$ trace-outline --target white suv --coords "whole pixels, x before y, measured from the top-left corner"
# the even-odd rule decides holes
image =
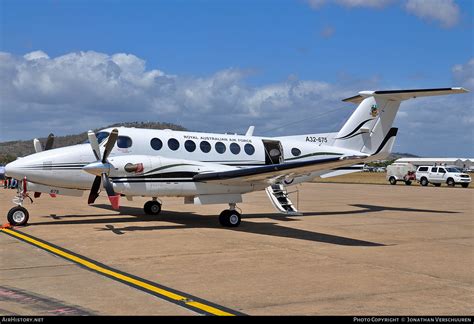
[[[447,185],[452,187],[459,184],[466,189],[471,181],[471,177],[457,168],[452,166],[419,166],[416,172],[416,179],[422,186],[426,186],[430,183],[436,186],[441,186],[442,183],[446,183]]]

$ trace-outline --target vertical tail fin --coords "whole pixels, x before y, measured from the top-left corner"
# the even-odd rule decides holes
[[[384,91],[362,91],[356,96],[342,100],[348,102],[359,103],[359,105],[338,133],[333,144],[335,146],[358,151],[371,155],[387,155],[391,152],[397,132],[397,128],[392,128],[393,123],[402,101],[423,96],[431,96],[464,93],[469,91],[463,88],[441,88],[437,89],[396,90]]]

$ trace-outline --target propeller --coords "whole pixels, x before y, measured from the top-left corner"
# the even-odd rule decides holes
[[[96,176],[92,185],[88,200],[88,204],[94,203],[99,194],[98,194],[101,184],[106,191],[111,204],[114,209],[119,209],[119,199],[120,195],[117,195],[114,191],[112,183],[109,178],[110,169],[114,167],[108,162],[108,157],[116,143],[118,136],[118,129],[113,129],[109,136],[102,155],[101,154],[99,145],[95,133],[91,130],[87,133],[92,150],[97,161],[89,164],[83,167],[83,170]]]
[[[36,154],[37,153],[44,151],[42,150],[46,151],[51,149],[54,143],[54,134],[50,133],[46,141],[46,143],[44,149],[40,141],[36,138],[33,140],[33,144],[35,149]],[[39,192],[35,192],[34,195],[35,198],[39,198],[41,195],[41,193]]]
[[[46,143],[44,149],[40,141],[36,138],[35,138],[33,142],[36,154],[37,153],[44,151],[42,150],[46,151],[51,149],[54,143],[54,134],[50,133],[46,141]]]
[[[54,134],[50,133],[48,136],[45,146],[44,150],[46,151],[51,149],[54,143]]]

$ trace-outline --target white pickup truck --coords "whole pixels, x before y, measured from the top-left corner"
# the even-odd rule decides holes
[[[471,181],[471,177],[457,168],[452,166],[419,166],[416,172],[416,180],[423,186],[427,186],[430,182],[434,185],[439,187],[442,183],[446,183],[449,186],[453,187],[457,184],[460,184],[462,187],[467,188]]]

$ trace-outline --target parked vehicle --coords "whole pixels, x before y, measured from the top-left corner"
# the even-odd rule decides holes
[[[426,186],[430,183],[438,187],[443,183],[446,183],[448,186],[453,187],[457,184],[460,184],[462,187],[467,188],[471,182],[471,178],[468,174],[464,173],[456,167],[452,166],[419,166],[416,172],[416,179],[422,186]]]
[[[411,185],[412,181],[416,181],[415,171],[416,173],[416,168],[413,164],[409,163],[394,163],[386,167],[387,173],[386,178],[392,185],[396,185],[398,181],[403,181],[407,185]]]

